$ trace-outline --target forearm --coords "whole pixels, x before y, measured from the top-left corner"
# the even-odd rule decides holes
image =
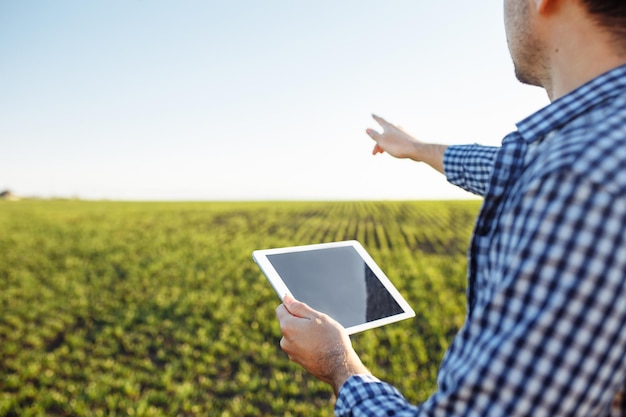
[[[414,142],[413,149],[409,157],[413,160],[419,162],[423,162],[430,166],[434,169],[443,174],[445,173],[444,168],[444,155],[448,145]]]

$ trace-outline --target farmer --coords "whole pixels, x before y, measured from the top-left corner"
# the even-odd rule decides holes
[[[467,317],[441,362],[435,393],[421,405],[410,405],[395,388],[375,378],[361,362],[340,324],[293,298],[286,298],[276,311],[283,335],[281,346],[293,361],[332,386],[337,396],[334,413],[339,416],[431,416],[491,415],[504,416],[603,416],[626,411],[617,399],[626,379],[626,0],[504,0],[505,29],[516,75],[521,82],[544,88],[552,103],[517,124],[517,130],[504,138],[501,147],[443,146],[421,142],[381,118],[375,117],[383,131],[366,130],[375,143],[373,154],[386,152],[393,156],[423,162],[444,173],[450,182],[485,198],[475,226],[469,254]]]

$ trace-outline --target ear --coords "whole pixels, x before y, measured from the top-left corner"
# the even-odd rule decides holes
[[[531,0],[535,7],[535,10],[540,14],[550,14],[556,10],[560,4],[560,0]]]

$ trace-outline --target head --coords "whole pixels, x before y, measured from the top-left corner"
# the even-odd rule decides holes
[[[597,29],[598,33],[603,33],[615,54],[626,57],[626,1],[622,0],[504,0],[504,12],[506,35],[510,53],[513,61],[517,78],[523,83],[545,87],[550,84],[550,75],[551,55],[556,49],[549,47],[548,39],[550,35],[550,30],[557,27],[552,23],[545,25],[547,21],[555,22],[554,16],[560,16],[570,20],[573,15],[571,11],[575,9],[577,17],[572,19],[569,23],[578,24],[578,17],[592,23],[585,28]]]

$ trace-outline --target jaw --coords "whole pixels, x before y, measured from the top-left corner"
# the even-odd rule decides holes
[[[536,23],[536,18],[529,0],[504,0],[504,16],[506,36],[509,52],[513,62],[516,77],[521,83],[546,88],[548,81],[545,46],[542,42]]]

